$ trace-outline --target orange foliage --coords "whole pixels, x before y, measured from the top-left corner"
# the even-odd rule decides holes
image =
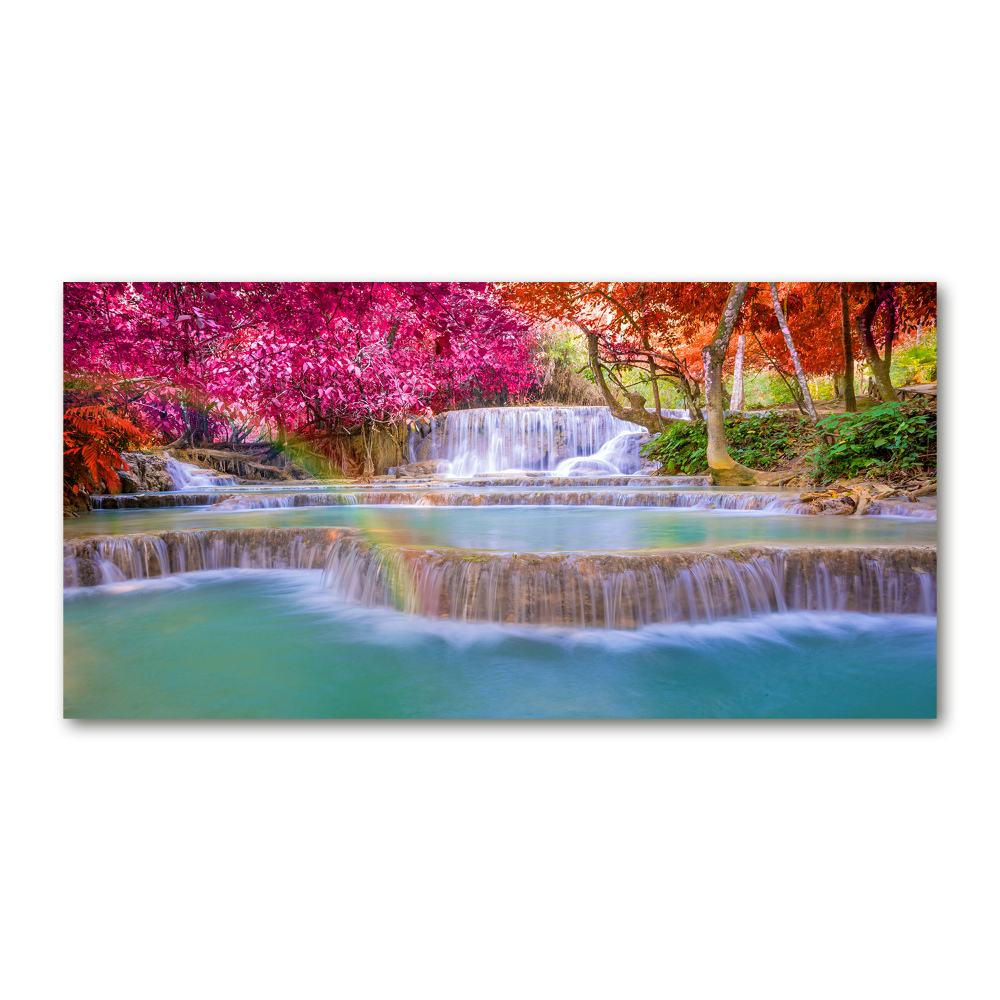
[[[841,282],[794,282],[777,284],[779,297],[785,307],[788,325],[805,371],[811,375],[830,375],[843,372],[845,364],[842,325]],[[746,363],[754,367],[764,367],[773,361],[786,371],[791,371],[787,351],[764,283],[752,287],[741,318],[746,320],[747,344]],[[922,328],[936,325],[936,283],[898,283],[893,286],[894,318],[891,337],[896,342],[908,340]],[[857,330],[858,319],[866,310],[876,292],[872,283],[850,282],[844,286],[847,295],[853,353],[856,363],[865,361]],[[873,332],[875,343],[882,349],[888,329],[888,309],[884,308],[877,314]]]
[[[672,382],[692,404],[697,397],[701,371],[700,347],[710,338],[728,293],[727,283],[665,282],[558,282],[550,283],[512,283],[500,286],[508,302],[538,322],[554,320],[570,323],[596,336],[601,362],[614,382],[617,369],[630,366],[648,372],[647,382],[662,376]]]
[[[649,368],[684,389],[702,380],[701,349],[713,336],[729,287],[725,282],[534,282],[501,285],[507,301],[536,320],[584,324],[598,335],[602,362],[612,367],[626,363]],[[778,290],[803,367],[808,374],[832,374],[844,370],[840,282],[778,282]],[[747,335],[745,363],[752,368],[776,367],[791,370],[787,348],[774,314],[768,282],[751,282],[734,333]],[[890,336],[897,341],[907,339],[922,327],[936,325],[936,285],[932,283],[898,283],[893,286],[896,319]],[[870,283],[848,283],[846,287],[855,359],[864,360],[857,336],[857,320],[871,301],[877,287]],[[873,335],[881,347],[887,334],[886,308],[877,314]]]
[[[120,480],[115,470],[123,467],[121,452],[147,443],[148,435],[128,418],[116,414],[104,404],[96,402],[71,402],[64,410],[64,502],[82,491],[98,490],[104,482],[111,492],[120,491]]]

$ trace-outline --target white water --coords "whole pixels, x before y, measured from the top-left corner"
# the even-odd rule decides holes
[[[648,439],[648,435],[643,429],[623,431],[602,445],[592,456],[567,458],[558,464],[554,471],[557,476],[591,476],[601,474],[629,474],[639,471],[645,463],[640,453],[641,446]]]
[[[194,465],[180,462],[169,456],[165,456],[167,469],[174,483],[174,489],[178,491],[184,491],[205,490],[206,488],[235,485],[236,481],[234,477],[209,471]]]
[[[429,457],[448,460],[452,476],[469,476],[514,471],[540,471],[572,476],[600,473],[616,475],[637,473],[643,464],[637,450],[646,433],[640,426],[614,417],[608,407],[536,407],[475,408],[444,413],[443,430],[434,425]]]
[[[860,611],[871,613],[934,613],[936,586],[927,566],[911,565],[926,558],[916,549],[893,551],[884,563],[859,550],[761,549],[758,554],[712,554],[658,553],[650,556],[526,555],[489,554],[470,559],[445,551],[417,551],[370,544],[351,537],[331,548],[324,567],[324,585],[340,599],[370,607],[387,607],[426,617],[473,621],[632,628],[662,622],[707,620],[793,610]]]
[[[350,529],[239,528],[94,537],[67,541],[64,546],[64,583],[67,588],[103,586],[205,570],[244,569],[323,569],[324,584],[339,600],[435,618],[446,616],[456,620],[553,625],[566,624],[629,628],[661,622],[722,618],[788,610],[859,611],[870,613],[934,613],[936,598],[936,559],[926,548],[907,546],[879,549],[860,547],[759,547],[707,552],[679,550],[621,554],[564,552],[541,554],[410,548],[371,542]]]

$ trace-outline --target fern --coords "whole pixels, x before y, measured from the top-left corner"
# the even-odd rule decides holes
[[[119,492],[121,484],[117,471],[124,463],[120,452],[146,444],[149,436],[128,417],[117,414],[105,405],[97,402],[78,402],[70,397],[64,410],[64,502],[83,491],[89,492],[100,489],[103,482],[111,492]]]

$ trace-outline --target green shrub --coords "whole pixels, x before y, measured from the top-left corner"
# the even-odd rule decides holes
[[[832,416],[819,421],[816,429],[825,436],[810,454],[809,460],[819,482],[829,482],[838,478],[850,478],[865,474],[886,477],[921,470],[936,472],[936,410],[923,403],[906,404],[886,403],[861,413]]]
[[[936,330],[922,336],[917,343],[897,350],[893,357],[890,375],[894,385],[918,384],[933,382],[937,380],[936,361]]]
[[[750,414],[726,416],[725,423],[728,450],[731,456],[739,462],[750,467],[770,471],[787,463],[789,451],[795,451],[808,441],[812,432],[807,420],[793,414],[772,413],[757,415]],[[642,448],[643,455],[662,464],[664,471],[674,474],[696,474],[707,469],[707,428],[704,422],[680,421],[670,424],[664,432],[653,437]]]
[[[908,404],[886,403],[855,414],[836,415],[820,420],[814,431],[805,419],[793,414],[732,415],[725,419],[728,453],[747,467],[770,471],[787,466],[792,456],[804,451],[818,437],[807,458],[816,480],[825,483],[840,478],[852,478],[863,474],[890,478],[919,471],[936,472],[936,409],[920,401]],[[703,422],[679,421],[671,424],[664,432],[651,438],[642,448],[642,455],[660,462],[665,473],[694,475],[706,471],[707,427]]]
[[[678,421],[669,425],[665,431],[654,436],[642,446],[641,454],[650,459],[661,463],[663,470],[671,474],[697,474],[706,468],[707,431],[704,422]]]

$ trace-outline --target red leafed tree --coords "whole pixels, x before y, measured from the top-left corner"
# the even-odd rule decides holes
[[[725,284],[642,282],[539,282],[502,285],[506,300],[527,316],[538,322],[557,320],[576,326],[585,336],[592,377],[614,415],[657,432],[663,428],[658,382],[661,378],[676,387],[695,416],[699,414],[700,367],[699,344],[707,318],[725,301]],[[626,386],[621,376],[624,368],[644,374],[637,385],[646,387],[644,396],[634,383]]]
[[[80,494],[106,488],[115,493],[121,488],[118,472],[123,466],[122,451],[150,443],[149,432],[135,421],[128,407],[120,404],[107,404],[93,387],[76,385],[64,388],[64,505],[76,507]]]
[[[801,282],[778,284],[779,297],[787,313],[787,322],[805,373],[815,375],[845,375],[845,385],[850,380],[853,397],[853,363],[860,356],[869,363],[883,400],[896,400],[897,396],[889,378],[893,344],[914,334],[922,328],[936,325],[936,287],[934,283],[875,283]],[[754,309],[750,318],[754,339],[763,358],[769,359],[773,367],[790,379],[790,371],[781,333],[773,311]]]
[[[856,319],[856,332],[882,399],[896,401],[898,397],[890,377],[893,345],[921,326],[936,324],[936,283],[907,283],[881,282],[859,287],[857,293],[861,299],[868,298]]]
[[[527,314],[539,320],[559,319],[575,324],[587,337],[589,363],[596,382],[614,415],[656,432],[664,428],[655,380],[665,376],[681,390],[693,413],[697,415],[697,369],[704,371],[707,404],[708,460],[714,482],[739,483],[763,481],[763,475],[736,463],[726,450],[723,417],[722,373],[731,340],[738,323],[746,323],[743,307],[750,283],[646,283],[578,282],[574,283],[534,283],[503,286],[508,299]],[[652,413],[646,409],[646,399],[636,391],[629,391],[615,378],[615,369],[622,364],[645,369],[654,400]],[[614,379],[630,405],[621,404],[607,383]]]

